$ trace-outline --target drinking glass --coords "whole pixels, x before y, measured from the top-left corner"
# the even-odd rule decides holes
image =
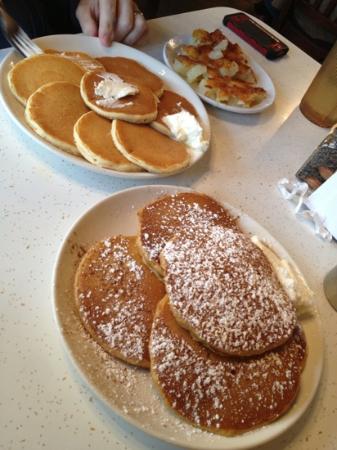
[[[330,127],[337,122],[337,41],[336,41],[323,63],[300,103],[300,109],[304,116],[319,126],[327,128]]]
[[[337,266],[336,266],[331,270],[329,271],[324,280],[323,285],[325,294],[329,302],[334,309],[337,310]]]

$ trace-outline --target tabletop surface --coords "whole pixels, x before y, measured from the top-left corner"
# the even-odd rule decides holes
[[[52,310],[51,279],[56,256],[62,240],[76,219],[98,201],[121,189],[143,185],[141,181],[115,178],[87,171],[46,152],[18,129],[0,105],[0,187],[1,211],[0,294],[0,449],[12,450],[27,449],[151,449],[171,450],[177,448],[146,435],[126,423],[104,407],[73,368],[64,351]],[[328,132],[305,120],[297,106],[319,67],[317,63],[289,42],[289,54],[277,61],[269,61],[242,41],[242,45],[270,75],[276,88],[276,102],[271,108],[258,115],[240,115],[207,107],[212,130],[212,146],[207,155],[192,168],[181,174],[150,183],[187,186],[217,197],[242,210],[261,224],[283,245],[297,263],[315,294],[315,300],[322,319],[325,347],[325,363],[319,390],[307,413],[286,433],[274,441],[259,448],[263,450],[296,449],[337,449],[337,357],[337,316],[324,297],[322,282],[324,276],[337,260],[337,244],[324,242],[315,236],[310,225],[297,219],[290,204],[281,198],[276,182],[283,177],[291,177]],[[194,28],[201,27],[211,30],[220,26],[223,15],[234,11],[223,7],[162,18],[150,21],[150,32],[139,49],[161,60],[163,44],[174,35],[190,33]]]

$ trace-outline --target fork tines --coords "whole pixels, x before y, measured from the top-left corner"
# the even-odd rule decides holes
[[[19,26],[16,31],[12,35],[7,37],[10,43],[22,54],[27,57],[32,56],[36,54],[43,53],[42,49],[37,46]]]
[[[2,6],[2,1],[0,0],[0,29],[3,33],[9,43],[16,48],[19,52],[25,56],[30,56],[44,52],[39,48],[30,38],[11,16],[6,12]]]

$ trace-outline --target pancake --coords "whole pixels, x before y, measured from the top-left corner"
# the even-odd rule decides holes
[[[225,227],[236,228],[237,224],[235,220],[226,209],[213,199],[207,195],[194,192],[184,192],[173,195],[164,196],[147,205],[138,212],[139,226],[139,231],[138,242],[145,261],[159,276],[163,276],[163,271],[160,265],[160,253],[168,241],[181,230],[188,229],[194,230],[196,226],[221,225]]]
[[[79,87],[73,84],[66,82],[55,82],[44,85],[36,91],[29,97],[25,111],[25,117],[28,123],[38,135],[60,148],[68,152],[76,155],[80,155],[73,138],[73,128],[78,119],[88,111],[81,97]]]
[[[106,71],[119,75],[122,79],[127,78],[125,79],[133,78],[137,84],[142,84],[152,90],[157,97],[160,97],[162,95],[164,88],[163,81],[156,75],[151,72],[142,65],[132,59],[121,57],[100,57],[96,58],[105,68]]]
[[[189,153],[187,147],[182,143],[173,140],[148,126],[129,123],[121,120],[114,120],[112,124],[112,135],[114,143],[120,152],[129,160],[150,172],[168,174],[173,173],[188,166],[190,159]]]
[[[150,342],[151,372],[154,381],[168,406],[193,425],[208,431],[225,435],[236,435],[267,424],[277,419],[288,410],[294,402],[300,386],[300,380],[306,357],[306,343],[304,334],[298,324],[286,345],[262,355],[248,358],[230,358],[218,355],[205,348],[191,337],[187,331],[179,327],[171,312],[166,297],[158,305],[153,324]]]
[[[152,127],[161,132],[169,136],[171,135],[170,131],[166,124],[161,120],[167,115],[175,114],[185,110],[194,116],[198,121],[198,115],[193,105],[186,100],[185,98],[174,92],[168,90],[164,90],[163,94],[160,99],[158,105],[158,113],[156,118],[151,124]]]
[[[77,270],[75,278],[75,298],[80,317],[84,326],[94,340],[100,344],[108,353],[131,364],[143,367],[149,367],[149,354],[148,347],[151,328],[156,306],[159,301],[165,294],[164,286],[144,264],[137,248],[135,237],[115,236],[101,241],[93,245],[84,256]]]
[[[129,172],[134,172],[141,171],[142,169],[129,161],[118,151],[113,142],[111,135],[111,121],[108,120],[98,115],[94,112],[90,111],[80,117],[74,127],[74,138],[77,148],[83,157],[93,164],[103,167],[115,170]]]
[[[165,283],[170,306],[175,317],[179,324],[190,331],[194,337],[213,350],[220,353],[233,356],[243,356],[258,355],[282,345],[292,336],[296,323],[296,313],[295,306],[282,287],[269,261],[261,250],[253,243],[248,235],[220,226],[213,226],[190,230],[184,230],[177,239],[173,239],[167,243],[161,254],[161,262],[165,275]]]
[[[96,59],[88,54],[84,52],[76,51],[60,51],[52,49],[47,49],[43,51],[48,54],[56,54],[72,61],[72,62],[76,63],[80,66],[86,71],[105,70],[104,66]]]
[[[30,95],[42,86],[48,83],[58,81],[64,81],[79,85],[84,72],[83,68],[69,60],[57,55],[47,54],[41,54],[20,60],[8,73],[9,87],[14,95],[21,103],[25,105]]]
[[[109,75],[107,72],[87,72],[83,77],[81,81],[81,94],[83,99],[87,106],[98,114],[109,119],[121,119],[136,123],[148,123],[155,119],[157,115],[157,99],[151,90],[143,85],[136,86],[140,91],[134,95],[128,95],[117,100],[112,99],[111,97],[105,98],[95,92],[98,85],[106,80]]]

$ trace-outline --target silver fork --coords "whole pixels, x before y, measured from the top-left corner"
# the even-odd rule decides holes
[[[32,56],[36,54],[43,53],[43,50],[37,46],[17,23],[4,9],[1,0],[0,1],[0,28],[4,36],[8,42],[20,52],[23,56],[27,57]]]

